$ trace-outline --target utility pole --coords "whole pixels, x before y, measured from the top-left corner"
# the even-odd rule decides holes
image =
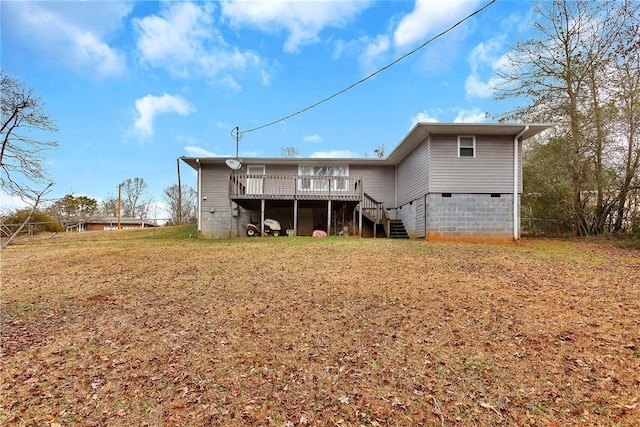
[[[177,162],[178,186],[178,211],[177,220],[179,226],[183,223],[182,218],[182,194],[181,187],[180,166],[180,160],[178,157]]]
[[[120,230],[121,228],[121,188],[122,184],[119,184],[118,187],[118,209],[117,216],[118,222],[117,229]]]

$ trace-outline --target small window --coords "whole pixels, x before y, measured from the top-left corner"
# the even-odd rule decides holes
[[[440,195],[444,198],[450,198],[452,197],[452,193],[443,193]]]
[[[458,136],[458,157],[475,157],[475,143],[476,141],[474,136]]]
[[[299,175],[304,177],[299,182],[299,187],[301,190],[320,191],[346,191],[349,173],[348,166],[303,166],[299,165]]]

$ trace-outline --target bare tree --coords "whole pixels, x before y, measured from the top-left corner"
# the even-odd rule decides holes
[[[164,188],[164,199],[167,205],[170,217],[170,224],[188,224],[194,222],[196,217],[196,192],[194,189],[183,185],[181,191],[177,184]]]
[[[20,229],[28,222],[40,203],[43,197],[52,187],[52,183],[46,183],[47,175],[42,165],[43,159],[42,155],[45,150],[57,147],[57,142],[34,139],[31,135],[43,132],[56,132],[57,128],[44,109],[44,105],[40,97],[36,96],[33,89],[27,88],[18,80],[11,77],[0,68],[1,121],[0,126],[0,185],[3,191],[7,194],[20,197],[25,203],[31,206],[31,213]],[[8,244],[18,234],[14,234],[2,245],[0,250],[5,248]]]
[[[370,158],[372,155],[376,157],[374,158],[382,159],[384,158],[386,153],[386,149],[384,144],[378,144],[372,151],[372,153],[368,152],[365,152],[364,155],[365,158]]]
[[[111,193],[100,203],[100,214],[106,217],[117,217],[118,213],[118,202],[117,197],[114,197]]]
[[[286,147],[281,147],[280,149],[280,153],[281,157],[288,158],[296,158],[300,157],[300,152],[298,148],[294,146],[288,146]]]
[[[28,211],[28,213],[25,220],[9,235],[7,239],[0,244],[0,253],[21,233],[25,226],[29,223],[36,212],[39,205],[43,196],[49,191],[54,184],[50,183],[43,190],[31,197],[31,207]]]
[[[640,6],[635,2],[625,1],[620,10],[622,16],[620,20],[625,36],[619,43],[616,50],[620,58],[618,65],[612,70],[613,80],[615,84],[618,113],[618,127],[617,132],[622,142],[621,147],[621,159],[622,157],[620,188],[618,196],[613,230],[616,234],[623,230],[625,222],[632,223],[631,213],[628,209],[631,204],[632,190],[637,190],[640,185],[640,42],[640,29],[637,24]]]
[[[44,110],[44,105],[40,97],[36,96],[33,89],[24,87],[20,81],[9,76],[0,68],[0,85],[2,118],[0,136],[2,140],[0,150],[0,183],[4,191],[10,194],[22,196],[34,193],[30,185],[46,185],[46,174],[42,164],[43,159],[42,154],[45,150],[57,147],[57,142],[37,140],[30,136],[30,132],[56,132],[57,128]]]
[[[146,218],[149,210],[150,200],[143,200],[147,189],[147,185],[143,178],[128,178],[122,182],[121,187],[124,198],[122,209],[125,217],[136,218]]]
[[[620,13],[624,2],[608,1],[574,1],[554,0],[537,2],[534,10],[538,18],[534,24],[535,36],[527,40],[517,42],[508,56],[509,65],[499,75],[501,83],[496,92],[496,99],[516,98],[529,100],[528,104],[502,116],[502,120],[514,119],[551,122],[558,125],[554,137],[566,146],[564,162],[567,174],[571,180],[571,202],[573,232],[578,235],[603,233],[618,199],[616,193],[616,159],[611,155],[616,142],[612,135],[620,100],[615,98],[616,84],[611,77],[612,71],[618,67],[622,59],[616,47],[630,43],[624,29],[628,24],[637,27],[638,17],[637,7],[629,14]]]

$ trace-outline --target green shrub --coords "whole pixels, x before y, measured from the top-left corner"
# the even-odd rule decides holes
[[[37,211],[34,212],[27,225],[23,228],[23,232],[39,233],[42,232],[58,232],[65,231],[61,224],[49,215],[43,212]],[[6,236],[11,234],[20,227],[20,226],[28,217],[31,209],[25,208],[1,216],[2,226],[2,235]]]
[[[617,246],[627,249],[633,249],[640,250],[640,235],[636,234],[627,237],[621,238],[616,242]]]

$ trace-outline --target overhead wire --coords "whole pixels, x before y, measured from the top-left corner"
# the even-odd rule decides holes
[[[372,78],[378,74],[390,68],[404,59],[414,54],[434,41],[448,33],[469,19],[482,12],[497,1],[492,0],[486,4],[465,17],[446,29],[429,39],[417,47],[399,57],[390,63],[377,70],[365,77],[337,92],[309,106],[274,121],[243,131],[236,127],[238,134],[242,134],[257,131],[284,121],[301,114],[337,97]]]

